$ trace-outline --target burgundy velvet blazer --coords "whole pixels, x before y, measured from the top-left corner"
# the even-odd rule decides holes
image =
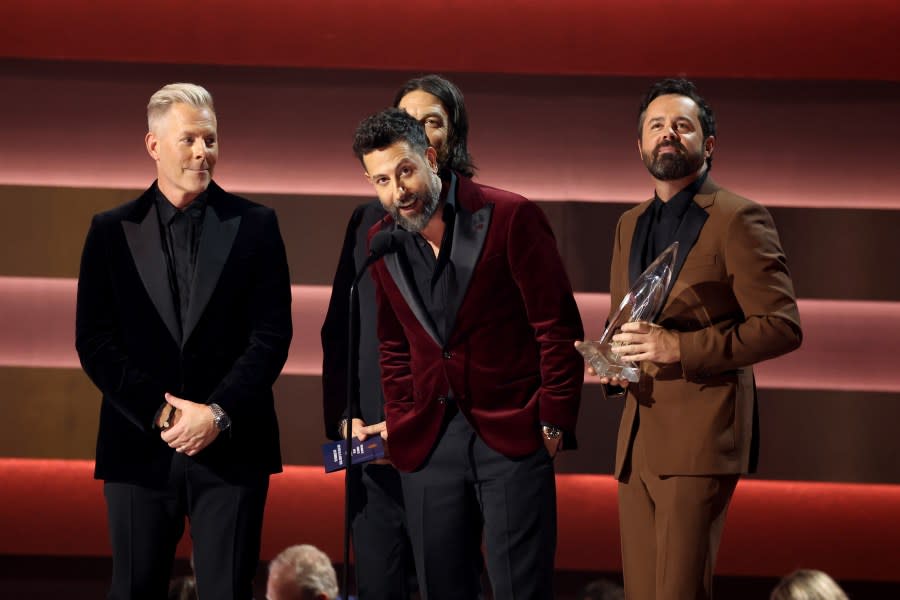
[[[400,471],[416,470],[435,446],[450,394],[477,433],[492,448],[510,458],[534,453],[541,444],[541,422],[559,426],[568,434],[574,434],[583,380],[583,361],[572,344],[584,337],[580,317],[549,223],[537,205],[513,193],[480,185],[460,175],[455,193],[456,212],[449,267],[456,283],[447,304],[452,314],[444,340],[423,306],[404,266],[404,253],[391,254],[374,265],[383,386],[390,456]],[[397,227],[389,215],[370,229],[370,238],[378,231]]]

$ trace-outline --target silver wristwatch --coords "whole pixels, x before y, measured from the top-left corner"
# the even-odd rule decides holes
[[[562,436],[562,432],[561,428],[551,425],[542,425],[542,431],[543,435],[549,440],[557,440]]]
[[[231,420],[222,408],[217,404],[214,403],[209,405],[209,407],[213,414],[215,427],[220,431],[226,431],[231,425]]]

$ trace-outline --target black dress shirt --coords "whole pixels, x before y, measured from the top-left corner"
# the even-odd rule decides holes
[[[407,238],[404,249],[416,290],[425,308],[442,337],[445,341],[451,332],[446,330],[451,316],[447,314],[448,301],[455,286],[455,271],[450,261],[456,209],[455,190],[457,178],[453,175],[449,184],[449,191],[443,205],[442,216],[445,226],[437,258],[429,243],[421,234],[417,233]]]
[[[650,206],[651,216],[646,246],[642,255],[641,267],[643,271],[667,248],[675,241],[677,232],[690,205],[706,179],[706,173],[680,191],[667,202],[662,202],[657,194]]]
[[[202,194],[181,211],[171,204],[161,192],[157,190],[156,201],[160,224],[162,246],[166,259],[170,286],[182,333],[190,301],[191,286],[196,266],[198,248],[201,235],[205,208],[207,203],[206,194]]]

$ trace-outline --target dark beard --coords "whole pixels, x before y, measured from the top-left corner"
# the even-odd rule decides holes
[[[663,181],[668,181],[681,179],[697,173],[703,165],[705,159],[702,153],[691,155],[681,143],[677,142],[657,145],[652,155],[644,154],[644,163],[654,178]],[[659,149],[664,146],[672,146],[680,152],[659,154]]]

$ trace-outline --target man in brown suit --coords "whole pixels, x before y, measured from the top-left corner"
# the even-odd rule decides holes
[[[728,506],[740,474],[755,471],[758,447],[757,399],[752,364],[795,350],[802,341],[799,316],[788,268],[772,218],[764,207],[719,187],[708,176],[716,143],[714,114],[689,81],[669,79],[652,86],[640,109],[638,149],[655,183],[655,196],[624,213],[617,226],[611,269],[611,307],[617,307],[639,274],[674,240],[680,243],[671,290],[656,323],[628,323],[612,340],[621,343],[620,357],[641,363],[641,381],[628,387],[626,381],[600,379],[607,394],[628,394],[618,435],[615,475],[619,481],[619,506],[625,587],[628,600],[683,600],[711,597],[712,572]]]

